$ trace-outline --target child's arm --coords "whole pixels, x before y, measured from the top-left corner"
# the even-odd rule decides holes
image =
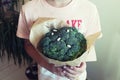
[[[52,64],[48,63],[43,57],[38,54],[38,53],[32,45],[29,40],[26,39],[24,45],[26,50],[28,54],[29,55],[39,64],[41,64],[39,65],[45,68],[51,72],[53,73],[57,73],[56,74],[61,76],[62,68],[58,67],[56,67]]]

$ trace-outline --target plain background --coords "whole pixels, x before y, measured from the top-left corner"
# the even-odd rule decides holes
[[[91,0],[97,7],[99,12],[101,23],[102,30],[103,36],[100,40],[97,40],[95,47],[96,45],[97,59],[98,59],[97,62],[92,62],[88,63],[87,69],[88,73],[88,78],[89,76],[90,80],[120,80],[120,0]]]

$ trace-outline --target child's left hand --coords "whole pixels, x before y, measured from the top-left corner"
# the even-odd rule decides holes
[[[74,80],[74,79],[82,74],[86,69],[86,63],[85,62],[81,62],[80,65],[81,66],[70,67],[72,66],[65,66],[63,67],[64,71],[63,69],[64,76],[70,79],[70,80]]]

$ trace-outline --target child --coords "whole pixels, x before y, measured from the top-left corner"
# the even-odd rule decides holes
[[[19,20],[17,34],[18,37],[26,39],[25,40],[25,48],[29,55],[39,64],[38,69],[39,67],[39,74],[38,72],[39,80],[73,80],[77,77],[79,77],[79,80],[85,80],[87,75],[86,74],[86,62],[81,62],[79,66],[74,67],[68,66],[64,66],[63,68],[59,67],[55,67],[54,65],[47,62],[43,57],[39,55],[29,40],[29,36],[31,28],[34,22],[39,18],[39,19],[51,18],[61,19],[62,20],[71,26],[75,27],[78,29],[82,29],[84,33],[85,36],[88,36],[101,31],[99,19],[98,13],[95,5],[90,2],[91,1],[85,0],[34,0],[30,1],[24,5],[23,6],[21,10]],[[96,61],[96,57],[95,53],[94,46],[92,46],[89,54],[86,61]]]

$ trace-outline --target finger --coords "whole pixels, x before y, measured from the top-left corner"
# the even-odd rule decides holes
[[[62,67],[65,68],[63,69],[70,73],[74,75],[79,74],[85,71],[86,69],[86,64],[87,63],[83,62],[79,65],[81,66],[76,66],[74,67],[70,66],[66,66]]]
[[[64,76],[63,69],[62,68],[58,68],[58,75],[60,76]]]
[[[75,66],[77,67],[73,69],[76,71],[78,71],[82,73],[83,72],[86,70],[86,64],[87,63],[83,62],[79,65],[81,66]]]
[[[78,73],[73,69],[75,68],[71,67],[64,66],[63,68],[65,69],[63,70],[73,75],[76,75]]]
[[[60,73],[63,73],[63,69],[60,67],[54,67],[54,74],[61,76],[63,75]]]
[[[80,65],[76,66],[77,67],[82,68],[80,67],[86,66],[86,62],[81,62]]]
[[[76,76],[69,73],[70,72],[63,71],[65,77],[66,77],[71,80],[74,80]]]

